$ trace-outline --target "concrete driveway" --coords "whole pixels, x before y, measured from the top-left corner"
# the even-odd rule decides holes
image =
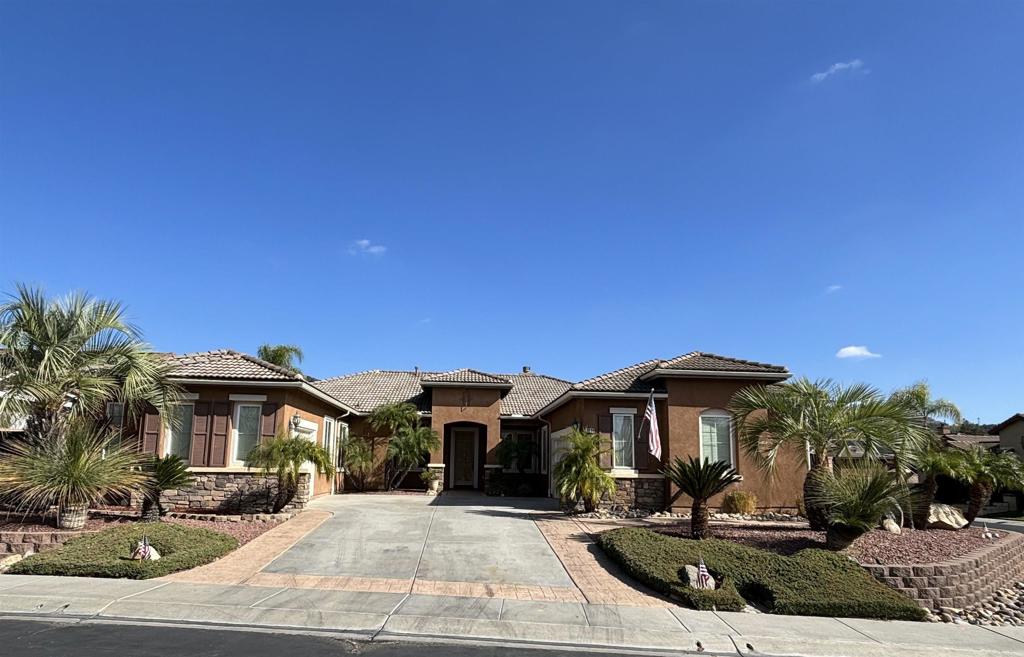
[[[318,576],[380,578],[555,587],[573,587],[573,582],[535,523],[534,518],[548,514],[558,508],[552,500],[528,498],[515,499],[486,497],[478,494],[449,492],[437,497],[414,495],[341,495],[322,498],[313,502],[312,507],[330,511],[335,514],[264,568],[263,573]]]

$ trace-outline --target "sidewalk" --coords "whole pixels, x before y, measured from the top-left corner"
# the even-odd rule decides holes
[[[949,656],[980,657],[1024,654],[1024,628],[989,628],[961,625],[782,616],[719,612],[701,612],[678,608],[427,595],[404,593],[344,591],[264,586],[211,584],[161,580],[140,581],[9,575],[0,575],[0,616],[62,617],[96,621],[144,621],[337,633],[358,639],[444,640],[679,653],[694,652],[717,655],[805,655],[809,657],[881,657],[894,654],[933,657],[938,650]]]

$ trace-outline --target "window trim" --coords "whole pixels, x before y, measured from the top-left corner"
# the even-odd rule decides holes
[[[612,446],[611,459],[613,471],[632,471],[636,470],[636,426],[635,419],[636,413],[635,409],[623,409],[615,408],[611,411],[624,411],[628,410],[630,412],[615,412],[611,413],[612,421]],[[631,457],[629,466],[616,463],[615,434],[616,417],[629,417],[631,426],[631,438],[628,442]]]
[[[234,405],[231,434],[232,442],[232,465],[244,464],[245,460],[244,456],[240,458],[238,454],[239,440],[239,429],[241,409],[244,407],[255,407],[258,411],[258,421],[256,431],[256,445],[259,445],[261,429],[260,423],[262,420],[262,404],[253,402],[236,402]]]
[[[182,457],[186,464],[191,464],[191,456],[193,435],[195,426],[195,403],[191,401],[184,401],[172,405],[172,408],[189,406],[192,410],[192,421],[191,428],[188,434],[188,451],[187,456]],[[164,436],[165,437],[162,452],[163,456],[166,457],[172,453],[171,448],[172,439],[173,437],[170,422],[166,420],[163,424]]]
[[[736,470],[738,465],[737,460],[737,449],[735,432],[733,424],[732,415],[723,409],[712,408],[704,410],[699,416],[698,421],[698,449],[699,459],[702,463],[705,459],[704,450],[704,436],[703,427],[705,418],[727,419],[728,424],[728,438],[730,450],[730,460],[729,467]]]

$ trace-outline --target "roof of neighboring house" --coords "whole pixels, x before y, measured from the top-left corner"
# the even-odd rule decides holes
[[[587,379],[571,386],[574,390],[612,392],[647,392],[652,387],[648,380],[663,372],[676,371],[683,375],[689,372],[703,372],[738,373],[753,375],[763,374],[767,377],[775,378],[788,375],[788,370],[783,366],[727,357],[705,352],[694,351],[669,359],[656,359],[645,361]]]
[[[529,373],[508,375],[500,375],[509,379],[513,385],[512,389],[501,399],[501,414],[509,416],[528,416],[534,414],[546,405],[571,388],[571,383],[548,375]]]
[[[437,383],[456,383],[480,385],[492,385],[506,387],[511,385],[511,381],[507,378],[490,374],[473,369],[463,368],[446,372],[427,375],[422,378],[422,382],[426,384]]]
[[[1001,430],[1019,421],[1024,421],[1024,413],[1016,413],[991,429],[987,432],[991,435],[998,435]]]
[[[187,354],[163,354],[172,365],[171,376],[175,378],[192,379],[294,381],[307,381],[305,376],[250,355],[227,349]]]
[[[344,402],[360,413],[367,413],[384,404],[399,402],[409,402],[415,404],[420,411],[427,412],[431,411],[428,397],[420,384],[423,378],[437,373],[413,371],[391,371],[375,369],[316,381],[317,387]]]
[[[943,438],[948,446],[963,449],[968,449],[975,446],[979,446],[990,449],[999,445],[999,437],[990,435],[958,434],[943,434]]]

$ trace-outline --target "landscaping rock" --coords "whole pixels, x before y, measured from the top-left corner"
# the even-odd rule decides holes
[[[929,618],[936,615],[942,622],[955,623],[964,623],[987,626],[1024,626],[1024,582],[1018,582],[1012,586],[1001,589],[994,594],[993,598],[978,605],[962,609],[946,607],[941,607],[933,612]]]
[[[23,559],[25,555],[16,553],[14,554],[6,555],[0,558],[0,573],[5,572],[9,567]]]
[[[882,522],[882,528],[890,533],[895,534],[901,534],[902,532],[900,526],[891,518],[885,518]]]
[[[713,577],[709,575],[709,581],[706,585],[701,585],[698,577],[699,571],[697,566],[685,565],[685,570],[687,581],[691,588],[702,590],[714,590],[716,587],[716,583]]]
[[[949,505],[936,503],[931,505],[928,520],[928,527],[933,528],[956,530],[965,527],[968,523],[962,512],[958,509]]]

